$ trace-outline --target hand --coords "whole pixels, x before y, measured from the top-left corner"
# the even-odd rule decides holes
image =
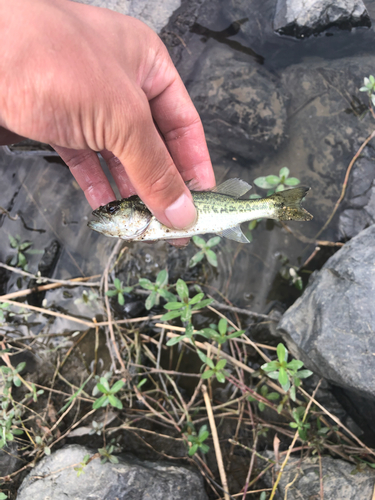
[[[208,189],[216,185],[200,119],[176,70],[163,44],[157,35],[143,23],[132,18],[108,10],[62,0],[0,0],[0,29],[2,41],[2,55],[0,62],[0,143],[12,143],[24,137],[51,144],[65,161],[94,209],[115,199],[115,195],[100,165],[96,152],[100,151],[108,165],[122,198],[137,193],[157,218],[168,226],[181,229],[193,224],[196,218],[196,210],[184,181],[195,180],[194,189]]]

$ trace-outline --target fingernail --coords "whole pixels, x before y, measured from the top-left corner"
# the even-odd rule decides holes
[[[165,210],[165,215],[170,223],[171,227],[178,229],[185,229],[191,227],[195,223],[197,218],[197,214],[196,209],[191,199],[188,195],[184,193],[173,203]]]

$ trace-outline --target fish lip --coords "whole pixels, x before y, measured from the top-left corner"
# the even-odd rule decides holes
[[[101,208],[99,208],[92,211],[92,215],[98,219],[99,221],[104,222],[108,219],[106,217],[104,213],[99,209]]]

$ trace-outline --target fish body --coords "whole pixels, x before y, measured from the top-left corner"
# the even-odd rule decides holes
[[[155,241],[163,239],[173,239],[189,237],[200,234],[215,233],[233,240],[245,243],[249,242],[241,230],[240,223],[254,219],[267,218],[279,220],[290,220],[307,221],[312,219],[312,215],[300,206],[309,188],[301,186],[275,193],[265,198],[248,200],[239,198],[252,187],[241,179],[230,179],[210,191],[192,192],[192,197],[197,210],[197,221],[191,228],[184,230],[171,229],[159,222],[151,213],[137,195],[126,199],[114,201],[93,211],[93,215],[98,219],[88,223],[89,227],[96,231],[111,237],[117,237],[130,241]]]

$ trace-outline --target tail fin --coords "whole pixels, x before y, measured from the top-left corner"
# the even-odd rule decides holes
[[[305,186],[300,186],[298,187],[289,189],[275,193],[268,197],[268,199],[272,199],[275,203],[276,213],[277,218],[282,221],[290,220],[303,221],[309,221],[314,217],[302,207],[301,203],[305,197],[310,188]]]

